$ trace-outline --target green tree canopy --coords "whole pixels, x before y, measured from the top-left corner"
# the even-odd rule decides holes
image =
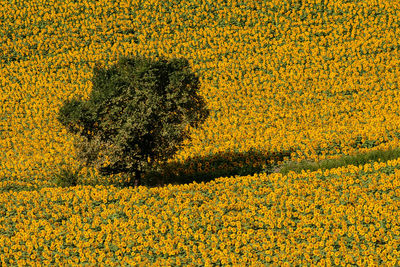
[[[164,58],[157,60],[141,57],[122,57],[117,63],[107,68],[96,65],[93,71],[92,83],[93,87],[88,100],[83,100],[77,96],[65,101],[59,111],[58,120],[70,132],[79,137],[75,144],[79,158],[87,166],[94,166],[104,175],[123,173],[131,174],[135,185],[140,184],[140,176],[156,162],[163,161],[173,156],[181,146],[184,139],[189,138],[188,126],[197,127],[206,119],[209,114],[203,98],[198,93],[200,85],[198,76],[190,70],[189,62],[185,59],[174,59],[168,60]]]

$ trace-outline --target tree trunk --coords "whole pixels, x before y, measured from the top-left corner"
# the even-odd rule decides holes
[[[137,187],[141,185],[141,172],[138,170],[135,171],[134,183],[134,187]]]

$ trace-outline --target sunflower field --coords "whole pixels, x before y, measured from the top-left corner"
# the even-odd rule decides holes
[[[398,266],[400,262],[400,160],[349,166],[322,171],[223,176],[207,183],[193,183],[152,188],[128,188],[82,185],[66,188],[56,187],[52,179],[60,167],[77,168],[72,136],[57,122],[56,115],[63,101],[79,94],[86,97],[90,94],[92,70],[96,63],[110,65],[123,55],[139,54],[150,57],[185,57],[200,77],[202,94],[211,113],[201,128],[191,130],[191,138],[170,162],[174,172],[190,177],[228,169],[257,168],[284,161],[321,160],[400,146],[400,2],[392,0],[236,0],[116,1],[70,0],[32,1],[0,0],[0,262],[1,266],[28,265],[159,265],[163,266],[268,265],[379,265]],[[98,176],[95,169],[85,168],[80,172],[88,182]]]

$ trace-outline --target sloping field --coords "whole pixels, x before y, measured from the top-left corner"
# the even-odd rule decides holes
[[[192,139],[170,162],[177,173],[200,176],[226,169],[264,168],[267,163],[285,160],[319,160],[375,150],[399,147],[400,133],[400,52],[400,3],[396,1],[349,0],[327,1],[322,0],[226,1],[0,1],[0,265],[32,265],[38,262],[45,266],[65,264],[111,265],[134,264],[211,266],[221,264],[257,265],[262,264],[318,264],[399,265],[400,237],[400,195],[400,160],[297,174],[256,174],[252,176],[222,177],[209,183],[198,183],[160,188],[129,188],[80,186],[68,188],[54,188],[53,176],[61,166],[77,167],[72,138],[55,119],[62,102],[74,95],[88,96],[91,89],[92,68],[96,62],[106,65],[112,64],[122,55],[139,54],[151,57],[185,57],[201,78],[201,95],[206,99],[211,115],[201,129],[192,129]],[[97,177],[94,169],[83,169],[86,178]]]
[[[254,150],[262,155],[239,161],[239,165],[263,165],[272,153],[286,153],[293,159],[317,159],[398,145],[400,135],[399,124],[399,76],[400,4],[396,1],[329,1],[250,1],[246,2],[224,1],[156,1],[56,1],[43,4],[39,1],[1,1],[0,54],[1,121],[0,177],[5,177],[1,185],[47,186],[57,165],[75,166],[72,139],[54,119],[62,101],[74,95],[87,95],[91,88],[90,80],[94,63],[112,64],[121,55],[136,53],[148,56],[186,57],[201,77],[201,95],[207,100],[211,115],[202,128],[192,131],[192,138],[173,160],[177,162],[193,157],[209,156],[220,152],[227,163],[216,166],[211,158],[208,164],[190,164],[183,169],[191,174],[199,170],[207,172],[232,165],[232,154]]]
[[[120,266],[125,264],[144,266],[184,266],[249,265],[274,264],[278,266],[316,264],[323,267],[330,263],[336,265],[356,264],[360,266],[399,266],[400,253],[400,159],[387,162],[345,167],[323,172],[319,171],[297,174],[291,171],[286,177],[280,174],[258,175],[236,178],[223,178],[207,183],[151,188],[122,189],[101,187],[45,188],[38,191],[2,193],[0,200],[0,262],[5,265],[41,263],[45,266],[65,264]]]

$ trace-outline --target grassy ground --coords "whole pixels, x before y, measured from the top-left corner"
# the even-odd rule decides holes
[[[384,162],[390,160],[395,159],[400,157],[400,148],[394,148],[387,150],[376,150],[358,154],[356,155],[345,155],[338,159],[328,159],[317,162],[314,162],[306,160],[299,163],[298,162],[290,161],[274,167],[273,172],[279,172],[285,175],[292,171],[298,173],[309,170],[311,171],[315,171],[320,169],[323,170],[341,167],[348,165],[353,165],[357,166],[373,162]]]

